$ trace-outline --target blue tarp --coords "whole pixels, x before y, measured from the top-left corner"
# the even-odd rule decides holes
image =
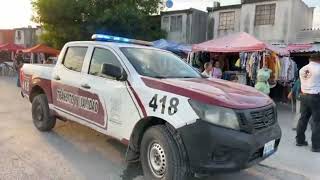
[[[165,40],[166,39],[161,39],[153,42],[153,47],[170,51],[176,53],[186,53],[186,54],[192,51],[192,46],[187,44],[179,43],[171,41]]]

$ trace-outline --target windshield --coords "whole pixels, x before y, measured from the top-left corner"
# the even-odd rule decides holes
[[[181,59],[175,55],[171,53],[159,50],[142,48],[131,48],[125,47],[127,48],[121,48],[121,50],[140,75],[151,77],[160,78],[199,78],[201,77],[200,73],[195,70]]]

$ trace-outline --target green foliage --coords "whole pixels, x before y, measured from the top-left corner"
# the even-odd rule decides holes
[[[146,40],[154,40],[165,37],[165,33],[160,28],[160,17],[150,15],[157,14],[162,6],[163,0],[32,0],[33,7],[36,14],[33,19],[35,22],[39,23],[44,27],[45,31],[41,38],[42,41],[57,48],[61,48],[63,44],[69,41],[82,40],[90,40],[91,35],[95,33],[107,33],[113,35],[121,36]]]

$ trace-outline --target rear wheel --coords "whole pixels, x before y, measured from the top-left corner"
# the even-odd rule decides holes
[[[56,123],[56,119],[54,117],[50,116],[50,114],[47,97],[46,96],[45,94],[41,94],[34,97],[34,98],[32,102],[32,112],[33,122],[36,128],[41,131],[49,131],[54,127]]]
[[[144,173],[145,179],[152,180],[185,180],[187,175],[186,163],[179,150],[178,144],[176,142],[173,136],[170,132],[167,127],[162,125],[158,125],[150,128],[146,131],[143,137],[141,144],[141,149],[140,153],[141,161]]]

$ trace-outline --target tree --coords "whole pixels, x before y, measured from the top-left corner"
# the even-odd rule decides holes
[[[41,24],[45,31],[41,38],[45,42],[57,48],[61,48],[67,41],[82,40],[90,40],[91,35],[95,33],[107,33],[107,34],[147,40],[153,40],[161,38],[165,36],[165,32],[160,29],[160,23],[154,20],[157,17],[152,17],[152,15],[157,14],[162,7],[163,0],[32,0],[32,2],[35,13],[33,20],[38,23]]]

